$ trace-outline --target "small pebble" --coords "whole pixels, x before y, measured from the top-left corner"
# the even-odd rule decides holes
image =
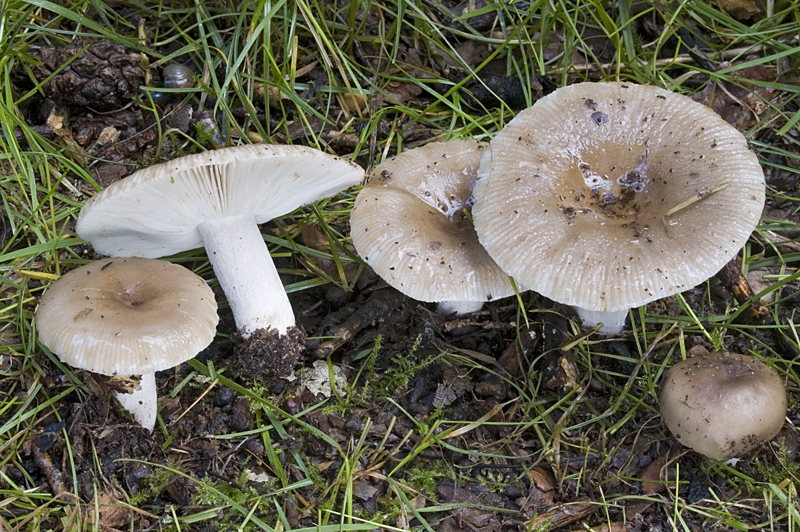
[[[236,399],[237,393],[232,389],[225,386],[218,388],[214,396],[213,405],[221,408],[230,405]]]
[[[260,457],[264,454],[265,448],[260,438],[254,438],[247,441],[246,450],[255,455]]]

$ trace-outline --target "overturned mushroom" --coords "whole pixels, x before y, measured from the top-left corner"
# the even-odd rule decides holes
[[[710,109],[683,96],[659,88],[625,83],[583,83],[561,88],[517,115],[493,140],[482,161],[474,193],[473,217],[480,241],[497,263],[520,283],[552,299],[575,306],[588,325],[603,322],[610,333],[621,331],[629,309],[690,288],[715,274],[742,247],[760,218],[765,196],[764,176],[756,157],[741,134]]]
[[[408,296],[420,301],[439,302],[439,311],[445,313],[465,313],[480,309],[485,301],[513,295],[514,291],[508,277],[489,256],[480,244],[468,214],[472,205],[472,190],[481,156],[487,145],[473,140],[453,140],[446,142],[438,142],[404,152],[376,167],[372,172],[368,183],[358,195],[351,217],[353,243],[361,257],[388,283]]]
[[[683,444],[706,456],[718,459],[727,459],[746,453],[776,436],[782,427],[787,408],[786,392],[780,377],[767,365],[752,357],[733,353],[703,352],[676,364],[667,372],[659,398],[663,419],[671,433]]]
[[[212,342],[218,321],[217,308],[213,293],[202,278],[183,267],[163,261],[138,258],[114,258],[100,260],[68,272],[51,285],[42,296],[35,318],[39,340],[63,361],[74,367],[106,375],[119,376],[142,375],[140,389],[128,394],[119,392],[116,397],[141,425],[149,430],[154,429],[157,413],[155,372],[175,366],[193,357]]]
[[[304,345],[305,335],[297,329],[293,311],[258,225],[288,213],[305,204],[330,196],[361,181],[364,172],[358,165],[307,147],[262,144],[237,146],[188,156],[141,170],[103,190],[82,208],[77,225],[78,234],[100,252],[112,256],[125,255],[159,257],[198,247],[204,247],[232,310],[244,347],[263,354],[274,377],[289,375]]]

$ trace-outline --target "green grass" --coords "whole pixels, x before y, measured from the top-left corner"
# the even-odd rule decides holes
[[[106,38],[140,51],[151,69],[181,59],[197,69],[197,86],[179,95],[186,103],[214,113],[223,145],[255,141],[303,143],[371,166],[396,153],[432,140],[470,137],[489,140],[516,112],[507,105],[470,107],[467,87],[481,86],[485,72],[520,78],[528,105],[538,96],[531,82],[546,75],[558,86],[580,81],[620,80],[653,84],[691,96],[723,83],[725,93],[741,87],[761,112],[747,121],[746,134],[768,175],[796,175],[800,166],[800,43],[800,1],[767,1],[768,12],[749,24],[735,19],[713,2],[611,2],[572,0],[491,3],[467,15],[438,2],[283,0],[228,2],[4,1],[0,10],[0,190],[4,215],[0,259],[0,530],[101,530],[100,493],[113,492],[118,505],[130,510],[123,529],[197,530],[215,526],[223,530],[292,530],[288,507],[294,505],[322,531],[404,527],[431,531],[455,508],[437,500],[433,487],[444,478],[464,482],[476,479],[465,463],[525,463],[516,477],[488,483],[496,491],[521,482],[533,464],[550,465],[560,496],[597,504],[587,527],[623,520],[618,505],[646,504],[664,525],[680,531],[720,523],[734,529],[797,530],[797,465],[773,460],[760,468],[703,461],[694,466],[712,481],[707,503],[689,503],[670,482],[660,495],[648,497],[635,493],[636,478],[625,475],[632,462],[613,463],[613,455],[662,434],[656,396],[664,372],[699,340],[716,348],[741,339],[785,378],[794,414],[800,401],[796,354],[800,349],[795,309],[786,309],[796,285],[798,252],[780,251],[776,239],[798,229],[796,223],[765,218],[755,232],[742,261],[744,271],[770,267],[770,284],[759,295],[776,295],[768,324],[755,326],[737,322],[743,308],[718,304],[708,283],[700,307],[682,298],[632,311],[635,352],[622,354],[592,336],[575,341],[570,350],[579,376],[577,387],[562,397],[545,390],[538,365],[548,353],[520,348],[525,376],[497,375],[516,397],[471,420],[455,420],[447,407],[420,421],[369,380],[382,376],[401,389],[429,360],[405,352],[375,369],[381,346],[353,360],[361,381],[343,397],[290,414],[269,392],[250,382],[237,382],[211,364],[192,362],[196,377],[173,379],[162,395],[198,394],[228,385],[250,401],[256,428],[248,434],[196,435],[214,441],[241,443],[252,437],[264,446],[264,456],[246,463],[267,470],[273,480],[263,492],[254,491],[240,476],[233,484],[212,476],[192,475],[195,466],[180,450],[180,430],[164,423],[155,429],[162,462],[149,464],[151,492],[131,493],[124,484],[110,486],[102,473],[106,465],[91,447],[80,450],[92,459],[92,490],[79,491],[74,444],[83,445],[69,425],[56,430],[65,453],[53,459],[69,479],[60,495],[33,479],[41,473],[29,470],[43,429],[68,417],[64,400],[91,405],[97,393],[91,380],[76,374],[37,342],[33,314],[41,292],[62,273],[94,257],[74,232],[74,221],[84,201],[101,188],[91,173],[100,163],[68,136],[43,137],[28,121],[45,90],[34,75],[39,45],[64,46],[77,35],[90,39]],[[346,224],[357,189],[286,216],[265,239],[274,255],[294,257],[296,266],[285,271],[299,279],[286,289],[294,293],[331,283],[354,289],[364,266],[350,247]],[[148,164],[213,147],[212,136],[172,129],[165,117],[156,117],[148,94],[159,90],[149,77],[133,107],[141,110],[155,139],[139,156]],[[345,445],[314,425],[316,410],[349,412],[358,408],[395,408],[398,414],[372,447],[367,425]],[[444,344],[435,359],[471,376],[498,371],[491,363]],[[372,480],[386,481],[389,487],[376,514],[356,513],[355,485]],[[189,511],[162,502],[166,474],[195,484]],[[517,312],[517,342],[546,313],[533,297]],[[328,447],[333,471],[319,470],[298,450],[311,439]],[[215,284],[213,273],[201,249],[172,256]],[[800,191],[769,189],[769,197],[800,208]],[[490,27],[478,30],[467,23],[470,15],[499,14]],[[392,427],[403,422],[413,427],[400,442],[388,443]],[[323,243],[312,247],[303,240],[303,228],[318,227]],[[687,38],[701,39],[701,55],[674,44]],[[447,458],[426,470],[425,454],[445,450]],[[483,52],[476,60],[457,47],[456,39]],[[635,29],[644,26],[665,29],[648,40]],[[601,386],[608,401],[593,405],[591,389]],[[691,481],[682,460],[677,479],[685,486]],[[613,476],[621,475],[630,489],[622,492]],[[587,457],[582,467],[568,466],[578,457]]]

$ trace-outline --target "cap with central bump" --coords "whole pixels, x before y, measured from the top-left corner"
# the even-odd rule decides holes
[[[184,267],[162,261],[138,258],[110,258],[94,262],[66,273],[47,289],[41,299],[35,318],[39,340],[63,361],[74,367],[106,375],[144,375],[142,394],[117,394],[120,401],[144,427],[152,429],[155,422],[155,372],[173,367],[193,357],[213,341],[218,320],[217,307],[213,293],[204,280]]]
[[[558,89],[519,114],[491,141],[491,150],[484,155],[475,187],[474,224],[482,244],[502,268],[522,284],[550,298],[592,312],[622,312],[623,321],[628,309],[691,288],[716,273],[744,244],[760,218],[765,198],[764,172],[742,134],[707,107],[661,88],[624,83],[582,83]]]

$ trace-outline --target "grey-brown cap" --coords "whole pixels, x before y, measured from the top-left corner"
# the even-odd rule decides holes
[[[675,365],[667,372],[659,398],[663,420],[678,441],[700,453],[716,459],[727,459],[747,452],[776,436],[782,427],[787,408],[786,392],[779,376],[767,365],[753,357],[732,353],[713,352],[696,355]]]
[[[497,263],[520,283],[555,300],[593,311],[620,311],[691,288],[716,273],[742,247],[760,218],[766,194],[762,169],[742,134],[705,106],[663,89],[626,83],[583,83],[561,88],[517,115],[491,142],[491,151],[484,156],[475,188],[474,223],[481,242]]]
[[[514,291],[507,276],[481,246],[471,221],[464,211],[471,208],[472,188],[481,156],[488,146],[473,140],[452,140],[447,142],[438,142],[404,152],[375,167],[367,184],[358,195],[351,215],[351,231],[353,242],[360,256],[388,283],[408,296],[421,301],[483,301],[512,295]]]
[[[80,267],[65,274],[50,286],[41,298],[35,319],[39,340],[65,362],[74,367],[108,375],[139,375],[167,369],[193,357],[211,343],[215,335],[218,318],[214,294],[203,279],[184,267],[163,261],[138,258],[108,258]]]

